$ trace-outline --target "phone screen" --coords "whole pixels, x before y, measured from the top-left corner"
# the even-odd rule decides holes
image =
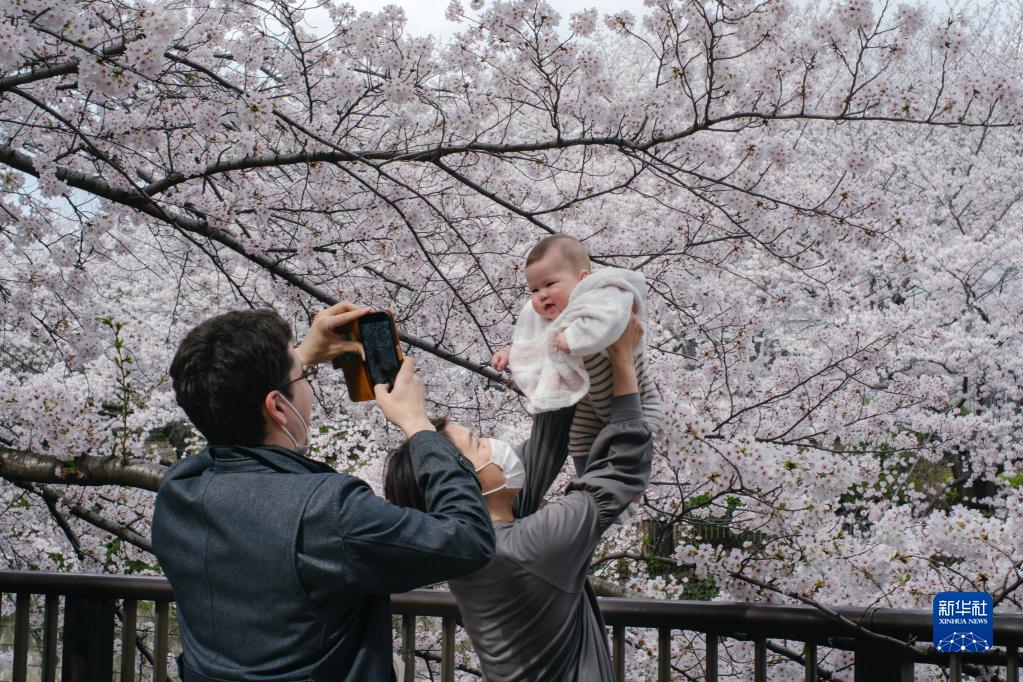
[[[384,314],[381,318],[360,321],[359,328],[366,359],[365,362],[371,385],[383,384],[392,385],[398,372],[400,365],[395,349],[396,343],[389,318]]]

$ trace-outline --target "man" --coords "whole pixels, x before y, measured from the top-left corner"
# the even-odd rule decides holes
[[[342,302],[318,314],[301,346],[292,349],[290,328],[276,313],[266,310],[235,312],[212,318],[193,329],[181,343],[170,370],[178,403],[210,444],[204,451],[176,463],[166,474],[157,497],[152,530],[154,550],[175,593],[183,650],[182,675],[185,682],[215,680],[392,680],[390,594],[469,573],[485,565],[493,551],[493,532],[473,467],[427,420],[423,385],[410,358],[405,361],[392,388],[375,386],[377,403],[386,418],[405,432],[426,512],[396,507],[375,496],[365,482],[305,457],[313,393],[309,383],[316,364],[362,346],[342,339],[331,331],[370,311]]]
[[[603,533],[636,495],[647,487],[651,463],[651,432],[641,408],[634,354],[642,331],[634,315],[621,338],[608,348],[612,377],[611,419],[594,440],[582,474],[569,484],[564,497],[540,509],[540,503],[566,459],[574,407],[535,415],[530,439],[517,449],[495,439],[480,439],[460,425],[445,425],[443,431],[476,467],[495,529],[496,553],[485,569],[449,582],[488,681],[536,680],[615,681],[604,625],[586,577],[593,553]],[[389,456],[385,487],[389,499],[417,506],[411,476],[403,475],[410,452],[401,446]]]

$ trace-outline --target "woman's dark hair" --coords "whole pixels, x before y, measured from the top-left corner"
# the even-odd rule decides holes
[[[263,400],[268,393],[286,383],[293,363],[289,349],[292,336],[288,324],[273,310],[233,311],[214,317],[200,324],[189,332],[182,341],[171,364],[170,372],[177,401],[192,422],[211,444],[259,445],[267,435],[262,409]],[[291,385],[281,389],[290,399]]]
[[[409,441],[406,440],[388,454],[385,466],[384,479],[384,494],[386,499],[396,506],[413,508],[422,511],[427,511],[424,497],[418,485],[412,461]],[[448,422],[447,415],[430,420],[439,433],[443,435]]]

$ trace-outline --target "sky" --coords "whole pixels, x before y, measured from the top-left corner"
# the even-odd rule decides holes
[[[444,16],[448,0],[345,0],[359,11],[377,11],[388,5],[398,5],[405,10],[408,21],[407,27],[409,32],[415,35],[430,34],[442,39],[450,38],[454,34],[457,24],[447,21]],[[637,18],[642,16],[648,11],[642,0],[549,0],[550,4],[560,13],[564,25],[571,14],[584,9],[593,8],[597,9],[601,16],[625,10],[632,12]],[[951,6],[968,4],[970,0],[900,0],[912,4],[924,5],[939,10],[946,10]],[[467,8],[470,0],[462,0],[463,6]]]
[[[377,11],[387,5],[398,5],[405,10],[408,21],[407,27],[411,34],[432,34],[439,38],[450,38],[454,33],[458,24],[447,21],[444,16],[449,0],[345,0],[359,11]],[[564,23],[572,13],[589,8],[596,8],[601,15],[627,10],[638,16],[644,14],[643,0],[549,0],[560,14]],[[463,7],[469,8],[469,0],[462,0]]]

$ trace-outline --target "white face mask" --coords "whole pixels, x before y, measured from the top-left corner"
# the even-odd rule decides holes
[[[494,464],[502,470],[505,478],[505,483],[489,491],[484,492],[483,497],[504,488],[521,489],[525,482],[525,472],[523,463],[512,446],[505,441],[491,438],[491,460],[485,464],[475,469],[478,474],[484,467]]]
[[[282,393],[281,396],[287,405],[298,418],[303,426],[305,433],[305,445],[300,445],[296,439],[287,428],[282,425],[281,428],[292,442],[294,446],[294,451],[301,456],[307,456],[310,445],[310,435],[309,425],[289,400]]]

